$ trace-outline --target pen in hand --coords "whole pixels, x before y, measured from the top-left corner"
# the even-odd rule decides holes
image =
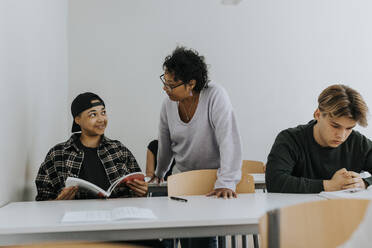
[[[177,197],[171,196],[170,199],[172,200],[184,202],[187,202],[187,199]]]

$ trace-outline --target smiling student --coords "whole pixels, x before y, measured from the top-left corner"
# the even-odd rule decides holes
[[[266,184],[268,192],[295,193],[318,193],[322,191],[333,191],[351,188],[365,188],[372,183],[372,177],[362,179],[359,174],[362,170],[372,173],[372,141],[353,129],[358,124],[364,127],[367,126],[367,118],[368,107],[359,93],[353,89],[344,85],[333,85],[323,90],[318,99],[318,107],[315,111],[313,120],[307,124],[287,129],[279,133],[268,157],[266,172]]]
[[[99,96],[93,93],[87,92],[77,96],[72,103],[71,110],[74,119],[72,129],[73,134],[70,139],[53,147],[48,153],[38,172],[35,182],[36,182],[37,192],[36,200],[63,200],[97,198],[85,191],[76,187],[65,187],[65,182],[68,176],[81,178],[95,184],[105,190],[116,180],[122,176],[133,172],[137,172],[141,171],[132,153],[119,141],[108,139],[104,134],[108,121],[105,104]],[[116,197],[145,196],[147,192],[148,186],[146,182],[137,180],[133,180],[122,186],[115,189],[111,197]]]

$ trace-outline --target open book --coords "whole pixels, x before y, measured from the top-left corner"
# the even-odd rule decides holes
[[[94,184],[87,181],[86,180],[74,177],[68,177],[65,183],[66,188],[67,187],[73,186],[77,186],[80,188],[82,188],[92,192],[92,193],[96,194],[100,197],[109,197],[114,189],[119,185],[122,183],[124,183],[135,179],[139,180],[144,181],[144,174],[141,172],[135,172],[123,176],[118,179],[109,187],[107,191],[106,191]]]
[[[360,199],[372,199],[372,186],[370,186],[366,189],[356,188],[343,190],[337,191],[328,191],[330,192],[323,191],[319,193],[319,196],[329,199],[345,198]]]
[[[142,219],[155,219],[157,218],[153,213],[151,209],[140,208],[134,207],[118,207],[120,208],[115,208],[111,210],[104,210],[82,211],[78,211],[66,212],[63,217],[62,220],[63,223],[82,222],[94,222],[109,221],[113,221],[125,219],[131,220]]]

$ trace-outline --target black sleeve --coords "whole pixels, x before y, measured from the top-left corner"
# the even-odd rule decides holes
[[[157,157],[158,145],[158,140],[154,140],[150,142],[147,148],[153,153],[155,157]]]
[[[302,177],[292,176],[293,171],[299,160],[300,152],[294,139],[291,134],[286,131],[282,131],[277,137],[269,155],[267,165],[265,176],[266,185],[269,192],[288,193],[318,193],[324,190],[323,187],[323,180],[314,179],[310,179]]]
[[[362,152],[364,160],[364,165],[363,169],[364,171],[368,171],[371,175],[372,173],[372,141],[367,138],[364,136],[362,136]],[[365,178],[364,181],[367,182],[368,186],[371,185],[372,185],[372,177],[368,177],[370,178]]]

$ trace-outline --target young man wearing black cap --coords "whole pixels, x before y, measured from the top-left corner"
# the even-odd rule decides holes
[[[96,196],[89,195],[87,191],[80,190],[76,187],[65,187],[65,182],[68,176],[81,178],[106,189],[117,179],[126,174],[141,171],[132,153],[120,142],[115,140],[111,140],[104,136],[104,132],[107,125],[107,119],[105,105],[103,101],[98,95],[88,92],[77,96],[72,103],[71,110],[74,119],[72,129],[73,134],[68,141],[56,145],[49,151],[39,170],[36,180],[37,193],[36,200],[60,200],[83,199],[96,198]],[[148,188],[147,183],[142,181],[135,180],[129,182],[123,187],[119,187],[113,191],[111,197],[145,196]],[[75,133],[81,131],[81,133]]]

